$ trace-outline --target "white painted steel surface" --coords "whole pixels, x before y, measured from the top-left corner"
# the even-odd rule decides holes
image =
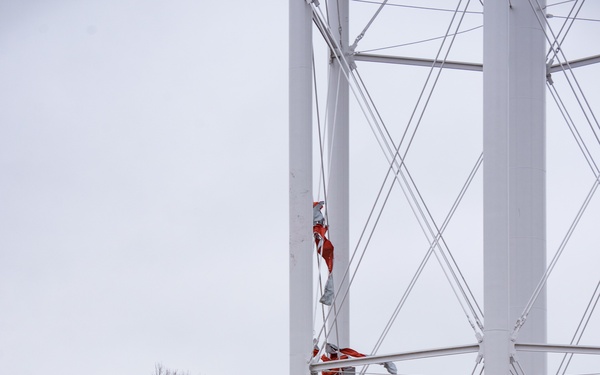
[[[532,352],[555,353],[568,353],[581,354],[600,355],[600,347],[596,346],[580,345],[572,345],[550,344],[531,344],[523,343],[521,344],[515,344],[515,349],[518,351]]]
[[[312,17],[309,5],[303,0],[289,0],[289,7],[289,210],[290,229],[289,257],[290,274],[289,278],[290,308],[290,375],[306,375],[310,373],[308,365],[311,356],[313,323],[312,318],[313,252],[312,229],[312,99]]]
[[[337,59],[333,58],[330,63],[330,68],[328,106],[328,139],[330,162],[330,171],[327,201],[327,209],[329,228],[329,237],[335,248],[335,253],[333,274],[335,291],[339,296],[335,306],[336,312],[329,315],[333,317],[337,312],[337,322],[328,322],[331,331],[328,341],[336,343],[340,347],[350,347],[350,296],[346,297],[344,304],[340,303],[348,288],[348,277],[342,282],[345,271],[349,263],[349,88],[347,80]],[[328,0],[330,26],[337,43],[342,49],[345,54],[348,50],[349,8],[349,0]]]
[[[486,374],[508,374],[512,347],[510,336],[514,326],[546,268],[545,251],[545,80],[546,75],[543,32],[527,0],[513,0],[511,6],[507,0],[486,1],[484,16],[484,213],[484,293],[485,311],[484,354]],[[540,296],[518,338],[529,342],[546,343],[546,304],[545,290]],[[517,358],[527,375],[546,374],[546,355],[541,353],[523,353]]]
[[[418,58],[386,55],[382,55],[363,53],[358,53],[354,55],[354,61],[358,61],[393,64],[415,66],[431,67],[432,65],[438,67],[442,65],[442,61],[435,61],[431,59]],[[600,63],[600,55],[596,55],[569,61],[563,64],[555,63],[549,69],[550,73],[562,72],[564,66],[564,70],[569,68],[573,69],[598,63]],[[483,64],[446,60],[443,64],[444,68],[449,69],[476,71],[483,71]]]
[[[510,184],[509,192],[510,230],[510,319],[513,324],[520,316],[546,269],[546,173],[545,84],[546,80],[545,41],[544,32],[528,0],[520,0],[512,3],[509,13],[511,17],[509,62],[510,66],[509,119],[509,146],[513,151],[509,152]],[[519,333],[516,342],[524,342],[546,343],[546,292],[544,288],[533,307],[526,323]],[[528,353],[517,356],[520,365],[528,375],[546,374],[547,355],[543,353]],[[539,19],[546,20],[543,12],[537,9]],[[546,2],[542,0],[533,2],[544,7]]]
[[[484,177],[484,314],[485,318],[484,337],[484,357],[486,374],[505,375],[509,373],[509,363],[510,349],[509,345],[510,327],[508,310],[509,302],[508,211],[508,133],[507,129],[508,119],[508,28],[508,5],[506,1],[492,1],[486,2],[484,14]]]
[[[354,61],[359,61],[383,63],[416,66],[431,67],[433,66],[438,67],[442,67],[442,61],[437,61],[430,59],[386,55],[382,55],[363,53],[358,53],[354,55]],[[482,64],[453,61],[443,61],[443,67],[447,69],[452,69],[474,71],[483,71],[483,67]]]
[[[600,63],[600,55],[595,55],[584,58],[568,61],[567,63],[563,63],[561,68],[561,64],[557,63],[551,66],[549,70],[550,73],[562,72],[563,68],[566,69],[570,68],[572,69],[589,65],[593,64]]]
[[[398,353],[379,355],[375,355],[358,358],[351,358],[343,360],[330,361],[321,363],[316,363],[310,366],[312,371],[322,371],[334,368],[378,364],[385,362],[403,361],[427,358],[454,355],[473,353],[477,353],[480,349],[478,344],[469,345],[430,349]]]

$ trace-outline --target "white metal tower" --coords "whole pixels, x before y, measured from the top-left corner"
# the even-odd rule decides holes
[[[546,257],[546,89],[553,93],[551,73],[562,71],[568,79],[566,69],[598,62],[598,56],[568,62],[560,49],[565,37],[546,29],[548,15],[546,0],[487,0],[484,7],[483,64],[450,61],[448,56],[452,43],[432,59],[356,53],[354,49],[388,1],[380,1],[375,13],[352,45],[349,35],[349,0],[328,0],[322,4],[315,0],[289,0],[290,38],[290,96],[290,375],[300,375],[352,366],[356,367],[386,362],[474,353],[478,356],[472,373],[530,375],[548,373],[546,352],[600,354],[600,346],[583,346],[576,343],[547,344],[547,315],[546,282],[557,257],[548,264]],[[448,222],[436,222],[426,205],[405,162],[412,140],[395,142],[386,130],[380,131],[378,141],[386,154],[389,165],[388,178],[401,187],[428,238],[430,248],[423,262],[433,254],[438,260],[473,330],[473,342],[455,346],[377,354],[375,350],[365,357],[319,362],[319,355],[313,357],[313,339],[322,340],[344,347],[351,347],[349,302],[350,274],[350,146],[350,98],[353,94],[372,125],[378,126],[381,116],[373,106],[369,92],[365,96],[363,80],[354,73],[355,62],[375,62],[429,67],[433,70],[452,69],[483,72],[483,314],[447,246],[443,234]],[[313,148],[314,96],[314,70],[313,27],[322,35],[329,52],[327,112],[326,168],[328,172],[326,197],[327,221],[330,227],[329,237],[335,245],[334,287],[336,295],[333,305],[323,314],[324,326],[319,333],[314,328],[314,245],[312,233],[312,203],[315,199]],[[595,165],[592,155],[582,139],[580,147],[593,170],[595,179],[591,196],[600,182],[600,171]],[[454,14],[460,20],[468,12],[469,2],[458,1]],[[444,39],[458,35],[460,23],[447,33]],[[575,226],[590,200],[585,201],[574,222]],[[465,187],[471,182],[481,163],[479,159]],[[586,116],[595,118],[588,104]],[[565,248],[561,243],[557,256]],[[448,218],[456,211],[453,205]]]

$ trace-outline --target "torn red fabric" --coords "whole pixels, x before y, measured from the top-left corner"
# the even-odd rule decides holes
[[[313,202],[313,234],[317,249],[318,254],[323,258],[327,266],[329,273],[329,275],[326,282],[319,302],[327,306],[331,306],[334,299],[334,287],[332,271],[333,270],[334,252],[334,247],[325,235],[328,230],[328,226],[325,223],[325,218],[321,211],[324,206],[325,202],[320,201],[318,202]]]
[[[328,356],[324,354],[321,356],[321,360],[324,362],[341,359],[348,359],[349,357],[345,355],[338,357],[337,353],[332,353]],[[322,371],[322,375],[340,375],[342,370],[341,368],[334,368],[327,371]],[[314,351],[313,352],[313,356],[317,356],[318,350]]]
[[[367,355],[358,352],[350,348],[343,348],[339,350],[342,353],[348,356],[354,357],[356,358],[360,357],[364,357]]]
[[[365,357],[367,356],[352,349],[350,348],[343,348],[338,351],[342,354],[338,356],[338,352],[332,352],[327,355],[323,354],[320,359],[324,362],[335,360],[340,360],[347,359],[351,357]],[[339,375],[343,373],[343,368],[335,368],[328,371],[322,371],[322,375]],[[313,357],[317,355],[319,351],[317,346],[313,350]]]
[[[334,252],[334,247],[332,243],[327,239],[326,234],[328,228],[322,224],[317,224],[313,226],[313,232],[318,253],[322,256],[326,263],[330,274],[333,268]]]

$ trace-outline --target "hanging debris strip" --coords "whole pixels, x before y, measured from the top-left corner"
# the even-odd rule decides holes
[[[326,236],[326,234],[328,227],[325,223],[325,219],[321,210],[324,206],[324,201],[313,202],[313,233],[317,251],[324,260],[328,268],[329,274],[325,286],[323,294],[320,300],[322,304],[329,306],[333,303],[334,295],[333,278],[332,274],[334,255],[334,247],[333,245]]]

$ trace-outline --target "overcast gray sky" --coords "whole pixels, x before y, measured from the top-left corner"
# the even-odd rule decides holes
[[[0,374],[48,374],[149,374],[156,363],[197,374],[287,372],[288,336],[287,18],[287,1],[93,0],[0,1]],[[413,152],[415,174],[434,213],[441,222],[481,149],[481,77],[473,73],[445,72]],[[371,298],[382,295],[381,284],[405,285],[425,247],[402,195],[395,194],[382,227],[372,246],[392,251],[382,258],[366,260],[353,302],[352,338],[355,349],[368,353],[395,301]],[[431,266],[386,350],[469,343],[474,339],[438,269]],[[549,135],[549,182],[549,254],[553,254],[593,178],[549,100]],[[399,134],[427,73],[426,69],[363,65],[360,69],[394,134]],[[353,241],[357,237],[387,167],[363,120],[353,120],[354,172]],[[450,15],[388,9],[361,43],[363,50],[442,35]],[[566,308],[551,317],[557,340],[568,340],[597,280],[597,258],[572,255],[556,273],[570,284],[585,285],[579,297],[565,305],[565,296],[573,296],[573,290],[557,282],[558,293],[549,303]],[[476,293],[480,293],[481,187],[470,192],[447,236]],[[570,59],[597,54],[598,22],[574,26]],[[600,210],[597,196],[573,245],[588,255],[598,248],[593,238]],[[450,58],[457,60],[481,62],[481,29],[464,35]],[[582,85],[593,105],[599,101],[596,68],[581,68]],[[371,4],[353,2],[353,38],[376,8]],[[387,52],[432,58],[438,43]],[[585,8],[590,18],[600,18],[600,7],[593,3]],[[483,17],[471,14],[463,28],[479,26]],[[408,246],[398,248],[388,245],[404,232]],[[440,334],[434,325],[459,323]],[[324,74],[325,58],[318,55],[319,73]],[[600,335],[600,320],[589,328]],[[444,7],[444,2],[431,0],[427,5]],[[432,148],[446,156],[430,158]]]
[[[287,3],[276,1],[262,2],[120,1],[1,1],[0,6],[0,296],[0,373],[29,374],[149,374],[157,362],[195,374],[222,374],[233,356],[243,363],[269,355],[267,349],[277,346],[282,366],[286,364],[287,322]],[[243,342],[248,347],[231,349]]]

